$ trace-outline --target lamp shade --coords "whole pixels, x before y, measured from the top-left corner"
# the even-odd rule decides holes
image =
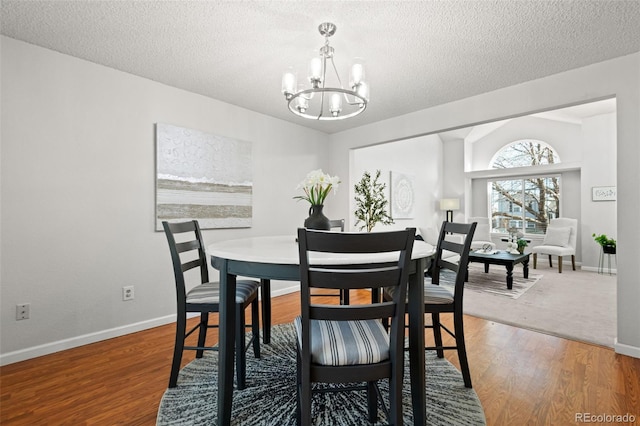
[[[441,199],[440,202],[440,209],[443,210],[459,210],[460,208],[460,202],[458,198],[447,198],[445,199]]]

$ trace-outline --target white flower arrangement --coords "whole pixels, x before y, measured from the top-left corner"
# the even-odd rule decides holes
[[[292,197],[295,199],[308,201],[312,205],[323,205],[326,198],[328,196],[332,189],[337,191],[340,181],[337,176],[331,176],[323,172],[322,169],[310,171],[304,180],[298,185],[296,189],[302,189],[306,195]]]

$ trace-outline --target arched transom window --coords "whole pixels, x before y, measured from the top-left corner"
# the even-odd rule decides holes
[[[490,168],[498,169],[542,165],[555,164],[560,163],[559,157],[553,148],[543,141],[533,140],[528,139],[526,140],[521,140],[508,144],[496,153],[490,163]]]

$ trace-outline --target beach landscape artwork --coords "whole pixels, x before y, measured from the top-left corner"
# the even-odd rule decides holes
[[[167,124],[156,123],[156,132],[157,175],[156,180],[156,230],[162,231],[162,221],[183,221],[197,219],[202,229],[231,228],[242,228],[251,227],[252,219],[252,148],[250,142],[243,141]]]

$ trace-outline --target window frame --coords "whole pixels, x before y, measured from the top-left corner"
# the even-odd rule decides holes
[[[549,217],[549,221],[554,217],[561,217],[563,194],[563,175],[560,171],[556,173],[551,173],[533,174],[535,173],[525,174],[519,173],[511,175],[504,175],[497,177],[488,178],[486,181],[487,187],[487,212],[490,223],[490,234],[503,236],[509,234],[508,232],[498,231],[493,227],[493,219],[494,219],[492,207],[493,185],[494,181],[500,181],[519,180],[523,182],[521,192],[523,204],[526,187],[524,184],[524,180],[554,178],[558,178],[558,216]],[[541,233],[528,232],[529,228],[527,225],[528,222],[525,217],[518,219],[511,219],[511,221],[517,221],[522,222],[518,229],[526,238],[534,238],[546,235],[546,230]]]

